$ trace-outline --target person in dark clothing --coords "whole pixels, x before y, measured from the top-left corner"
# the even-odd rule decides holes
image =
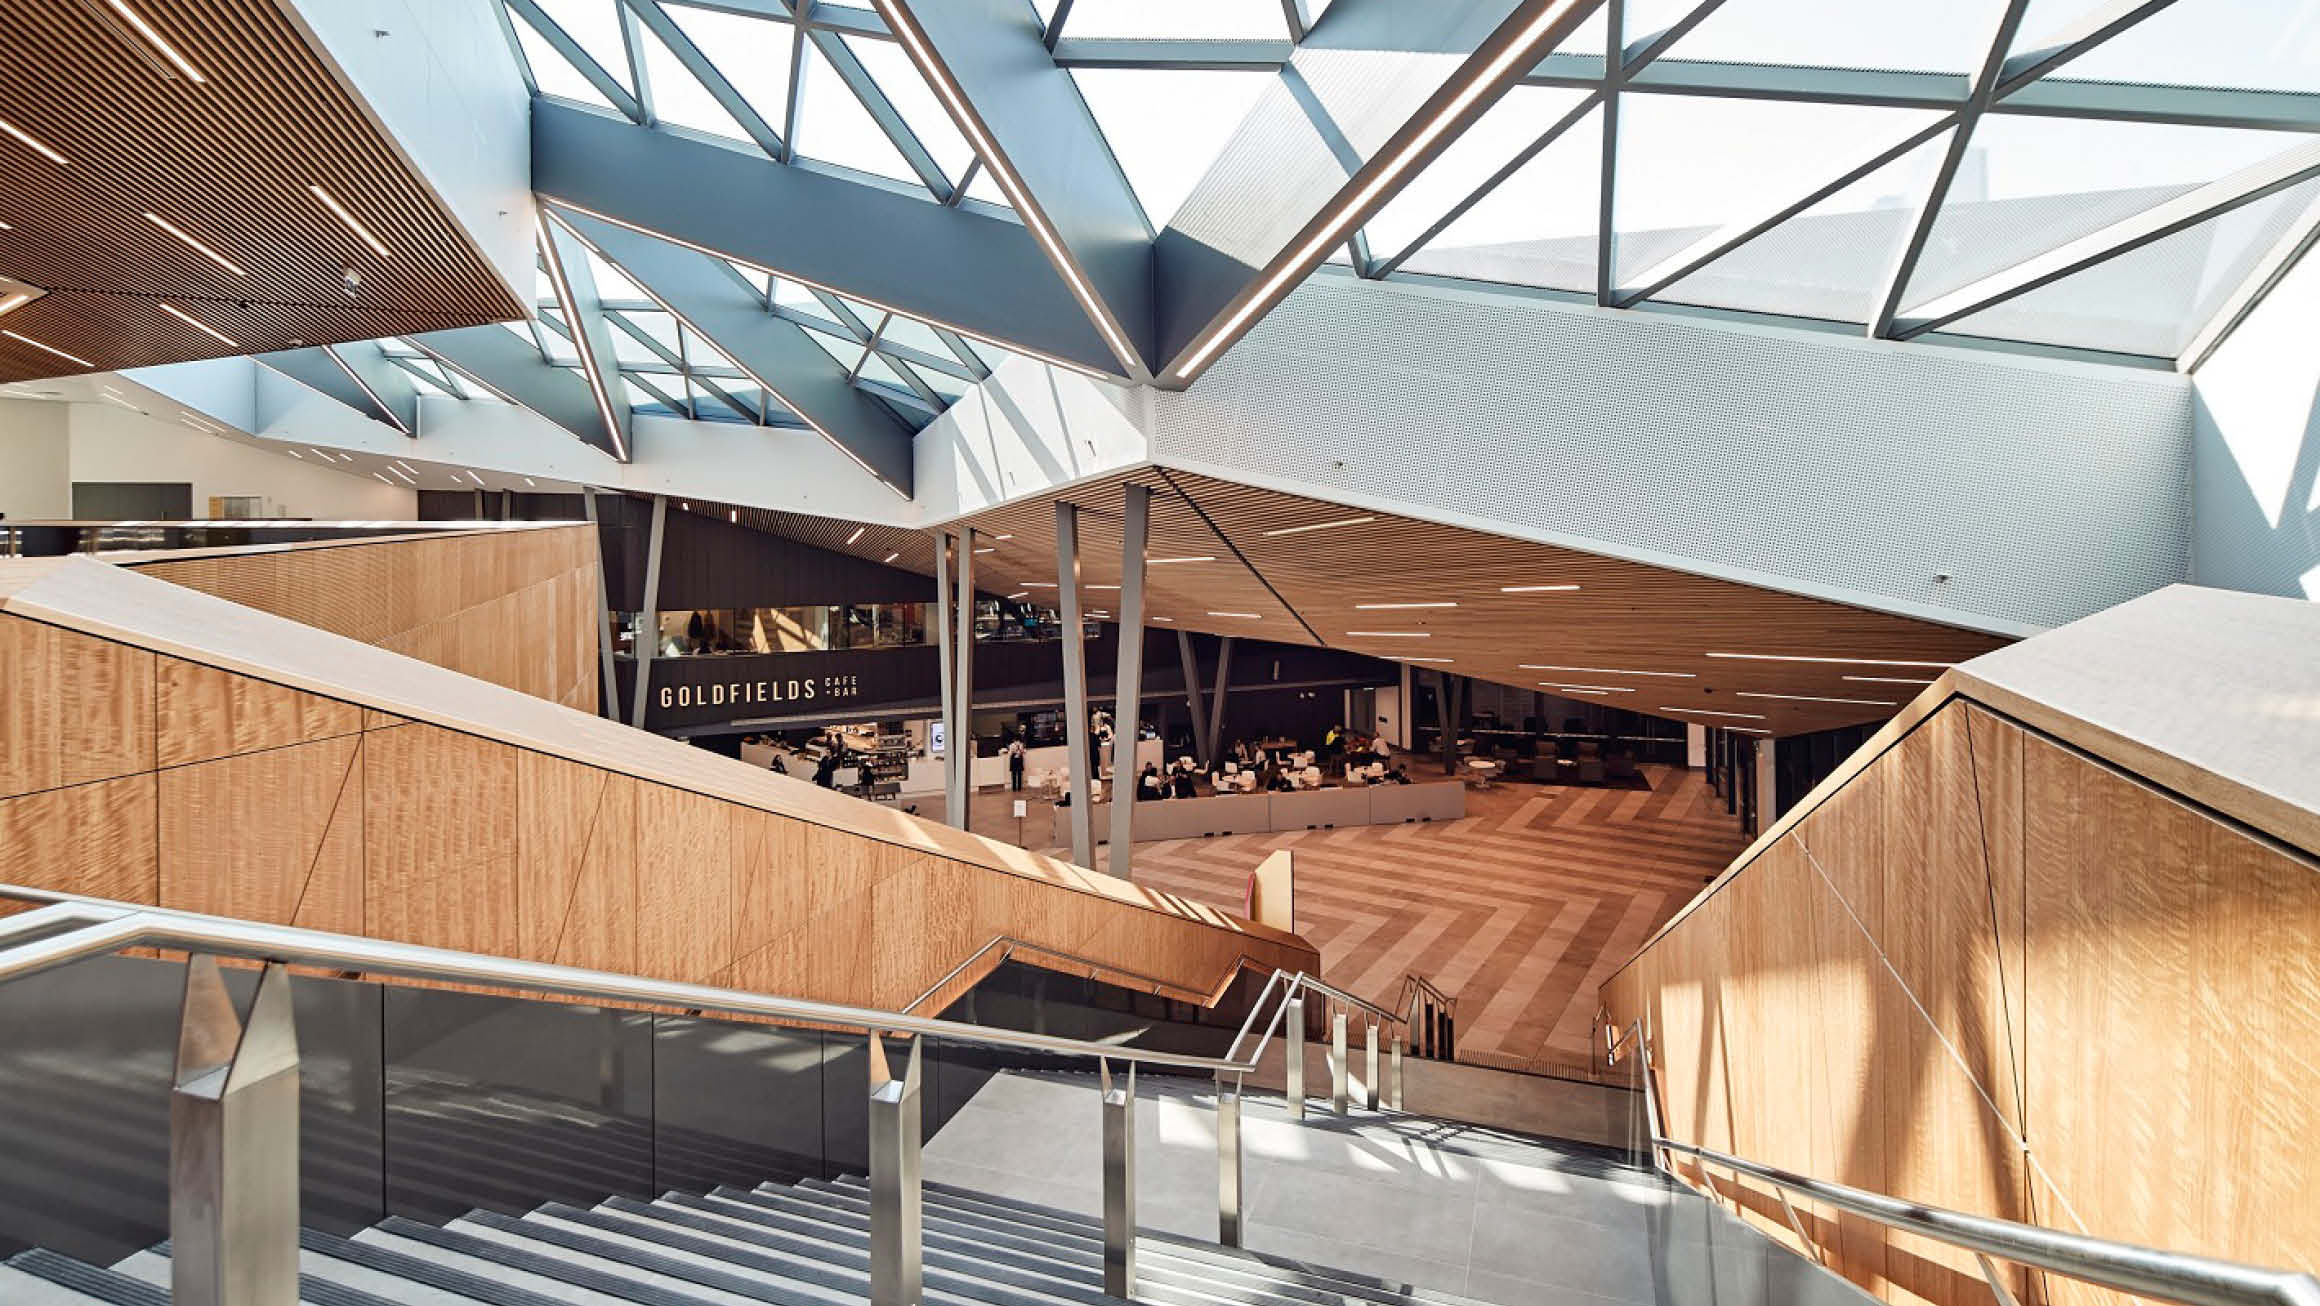
[[[1155,764],[1147,763],[1138,777],[1138,798],[1143,799],[1157,800],[1167,797],[1168,790]]]
[[[1173,777],[1173,796],[1177,798],[1192,798],[1197,796],[1197,788],[1192,772],[1178,770]]]
[[[1381,783],[1392,783],[1406,785],[1412,783],[1404,768],[1400,766],[1395,766],[1388,771]]]
[[[839,751],[831,750],[823,755],[817,764],[813,779],[815,784],[824,788],[834,788],[834,775],[841,764],[842,759]]]
[[[1011,740],[1007,747],[1011,789],[1019,793],[1024,787],[1026,752],[1023,742],[1019,737]]]

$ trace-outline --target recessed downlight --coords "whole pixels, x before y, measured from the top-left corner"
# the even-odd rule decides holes
[[[1377,517],[1366,515],[1266,530],[1261,533],[1268,537],[1280,537],[1374,522]]]
[[[0,330],[0,334],[24,344],[31,346],[84,367],[97,366],[87,360],[27,336],[22,335],[12,330]]]
[[[896,561],[899,557],[899,551],[890,553],[884,560],[884,563],[890,564]]]

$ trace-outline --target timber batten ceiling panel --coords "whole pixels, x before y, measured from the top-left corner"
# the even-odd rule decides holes
[[[519,317],[524,311],[438,197],[411,170],[315,50],[271,0],[139,0],[135,9],[183,63],[169,59],[103,5],[0,0],[0,18],[19,65],[60,74],[0,81],[0,119],[18,130],[0,134],[0,194],[7,197],[6,229],[0,229],[0,272],[49,291],[6,316],[6,329],[49,348],[0,335],[0,382],[399,335]]]

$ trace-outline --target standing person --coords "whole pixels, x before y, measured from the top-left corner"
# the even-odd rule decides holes
[[[1008,745],[1008,761],[1011,789],[1017,793],[1024,789],[1025,762],[1025,749],[1021,738],[1018,734]]]
[[[825,788],[834,788],[834,775],[842,762],[841,753],[834,748],[824,753],[817,764],[813,780],[816,785]]]
[[[1374,756],[1381,761],[1390,760],[1392,753],[1392,747],[1385,734],[1381,732],[1374,737],[1371,743],[1371,751]]]

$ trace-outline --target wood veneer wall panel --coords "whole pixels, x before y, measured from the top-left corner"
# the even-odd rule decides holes
[[[365,932],[362,736],[351,734],[164,769],[158,773],[160,905],[176,909],[355,934]]]
[[[143,774],[0,799],[0,880],[139,903],[157,903],[159,889],[155,776]],[[5,904],[0,911],[20,910],[26,904]]]
[[[176,658],[161,657],[156,668],[155,703],[156,754],[159,766],[169,767],[355,733],[361,729],[361,709],[352,705]]]
[[[1665,1114],[1673,1136],[1856,1186],[1938,1205],[2260,1263],[2310,1269],[2320,1238],[2320,1201],[2303,1196],[2308,1140],[2320,1133],[2320,1106],[2306,1090],[2320,1050],[2320,868],[2292,853],[1961,700],[1933,714],[1752,858],[1603,987],[1612,1021],[1652,1021]],[[1833,1267],[1889,1301],[1983,1306],[1989,1293],[1970,1255],[1815,1209],[1803,1212]],[[2115,1295],[2008,1271],[2026,1301],[2119,1301]],[[1778,1205],[1769,1192],[1716,1181],[1777,1237]],[[1794,1107],[1799,1072],[1811,1107]]]
[[[15,616],[0,615],[0,675],[5,675],[5,694],[0,694],[0,797],[124,776],[151,769],[154,764],[153,707],[154,654]]]
[[[517,854],[517,749],[417,722],[405,726],[365,733],[366,934],[502,956],[523,956],[519,904],[521,874]]]
[[[643,887],[637,910],[637,966],[646,974],[698,983],[717,983],[734,958],[735,893],[729,841],[731,818],[719,800],[661,785],[641,785],[637,800],[636,837],[637,882]]]

